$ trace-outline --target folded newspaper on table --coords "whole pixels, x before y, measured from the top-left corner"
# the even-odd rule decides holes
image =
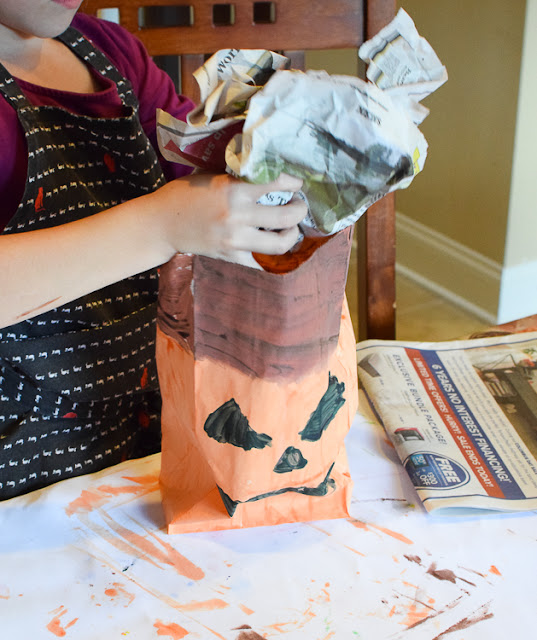
[[[430,45],[420,36],[408,14],[401,9],[395,19],[376,36],[361,46],[359,54],[369,64],[368,81],[348,76],[331,76],[321,71],[303,72],[285,69],[289,62],[285,57],[265,50],[221,50],[194,73],[200,87],[201,103],[182,123],[163,111],[158,112],[157,130],[160,150],[166,159],[210,170],[226,170],[251,182],[262,183],[273,181],[282,171],[304,179],[303,194],[309,204],[309,214],[301,226],[305,235],[330,235],[354,223],[369,206],[390,191],[407,187],[424,165],[428,144],[417,126],[428,112],[419,101],[446,81],[447,73]],[[263,199],[264,204],[280,204],[287,201],[291,194],[277,193]]]
[[[474,509],[496,511],[524,511],[537,509],[537,331],[525,333],[449,342],[427,343],[392,341],[365,341],[357,345],[359,379],[427,510],[436,514],[452,514]]]

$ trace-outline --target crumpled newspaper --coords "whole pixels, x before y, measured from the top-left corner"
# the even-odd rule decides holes
[[[283,69],[288,65],[288,59],[280,54],[264,50],[245,50],[230,49],[218,51],[201,67],[193,73],[200,90],[200,104],[188,114],[186,122],[176,119],[162,110],[157,109],[157,132],[159,147],[162,154],[167,160],[210,171],[226,171],[225,150],[227,144],[235,134],[241,131],[244,123],[250,98],[261,89],[268,79],[276,70]]]
[[[159,146],[165,158],[210,170],[225,170],[252,182],[267,183],[283,172],[303,178],[303,194],[310,211],[300,227],[305,235],[330,235],[354,223],[371,205],[390,191],[407,187],[423,168],[427,152],[427,142],[418,127],[429,111],[419,102],[447,80],[447,73],[431,46],[419,34],[407,13],[401,8],[394,20],[360,48],[359,55],[368,64],[367,81],[348,76],[330,76],[326,72],[286,70],[287,59],[272,52],[257,50],[223,50],[214,55],[194,74],[200,86],[202,104],[189,115],[186,124],[159,110],[157,120]],[[260,201],[266,204],[283,204],[292,194],[270,193]]]

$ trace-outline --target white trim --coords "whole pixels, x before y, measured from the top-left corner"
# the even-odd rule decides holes
[[[498,314],[498,321],[502,323],[537,313],[537,261],[504,268],[502,275]]]
[[[397,246],[397,270],[421,285],[474,314],[488,323],[493,324],[497,323],[497,311],[502,271],[502,266],[494,261],[439,232],[410,218],[403,213],[397,212],[396,220]]]

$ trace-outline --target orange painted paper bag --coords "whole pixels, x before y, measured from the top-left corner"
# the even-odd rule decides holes
[[[179,254],[161,269],[157,337],[157,361],[163,401],[161,493],[169,533],[216,530],[343,517],[347,516],[352,486],[343,442],[357,409],[355,340],[344,294],[352,231],[347,228],[336,235],[304,242],[299,252],[287,255],[287,262],[265,258],[264,271],[209,258]]]

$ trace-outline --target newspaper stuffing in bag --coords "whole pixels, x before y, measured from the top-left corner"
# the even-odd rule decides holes
[[[324,72],[285,70],[289,60],[272,52],[253,50],[224,50],[217,53],[196,73],[203,104],[189,114],[186,124],[161,111],[158,115],[157,133],[162,154],[170,161],[185,162],[205,169],[226,170],[249,181],[263,183],[275,179],[282,171],[304,179],[303,194],[309,205],[309,214],[301,225],[304,235],[329,235],[351,225],[376,201],[390,191],[407,187],[423,168],[427,153],[427,142],[417,126],[429,111],[418,102],[447,80],[447,73],[432,48],[418,33],[410,17],[401,9],[394,20],[375,37],[360,47],[360,56],[369,63],[368,81],[349,76],[331,76]],[[290,194],[277,194],[262,201],[267,204],[286,202]]]

